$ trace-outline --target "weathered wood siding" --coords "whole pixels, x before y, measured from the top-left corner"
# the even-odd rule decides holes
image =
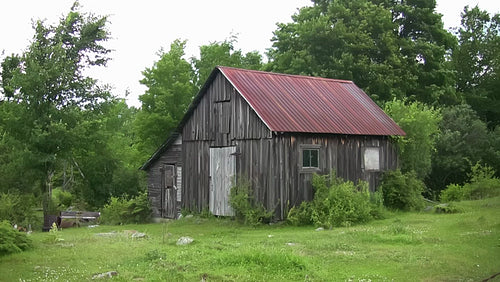
[[[165,164],[175,165],[177,169],[177,172],[181,171],[182,167],[181,151],[182,149],[181,139],[179,137],[179,140],[170,145],[166,151],[149,167],[147,171],[148,179],[148,195],[151,205],[152,209],[153,217],[162,217],[162,210],[161,212],[162,205],[162,201],[165,197],[165,195],[162,195],[163,190],[162,169]],[[180,182],[180,176],[176,175],[178,176],[176,181]],[[182,188],[181,187],[178,182],[178,189]],[[177,201],[181,199],[180,197],[177,197]]]
[[[397,151],[388,137],[382,136],[363,136],[324,134],[283,134],[277,136],[273,139],[270,158],[273,162],[263,176],[263,179],[269,179],[268,173],[274,175],[273,190],[280,192],[268,195],[274,200],[266,199],[265,204],[277,203],[277,213],[281,218],[285,217],[289,209],[293,206],[298,205],[303,201],[310,201],[313,197],[313,191],[311,182],[313,173],[302,171],[300,160],[300,145],[319,145],[319,174],[328,174],[333,170],[342,178],[356,182],[361,179],[369,183],[370,190],[374,191],[378,185],[382,171],[397,168]],[[367,147],[378,147],[380,152],[380,171],[367,171],[363,169],[363,150]]]
[[[302,170],[300,161],[301,145],[319,145],[319,173],[327,174],[334,169],[339,176],[352,181],[366,180],[373,191],[378,184],[381,171],[397,168],[397,153],[389,138],[384,136],[352,136],[329,134],[297,134],[291,133],[277,134],[271,132],[243,98],[239,95],[229,82],[220,73],[208,88],[184,126],[182,134],[183,142],[182,159],[184,164],[183,171],[183,207],[199,211],[209,207],[210,167],[210,148],[236,146],[236,175],[249,178],[253,186],[255,198],[269,209],[274,209],[278,217],[283,219],[291,207],[314,197],[311,182],[313,173]],[[365,171],[363,167],[363,150],[367,147],[379,148],[380,171]]]
[[[259,140],[264,139],[271,140],[272,134],[244,99],[239,95],[231,84],[219,73],[212,83],[208,88],[184,126],[182,131],[183,145],[182,158],[185,164],[183,170],[183,207],[200,211],[209,206],[210,164],[210,158],[209,151],[211,147],[223,147],[236,146],[239,140]],[[237,160],[237,174],[241,173]],[[235,151],[240,154],[238,147]]]

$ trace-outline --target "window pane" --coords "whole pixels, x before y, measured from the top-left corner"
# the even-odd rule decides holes
[[[311,157],[310,162],[310,167],[313,167],[318,168],[319,166],[319,151],[317,150],[310,150]]]
[[[306,167],[310,167],[310,150],[305,150],[304,148],[303,153],[303,165],[301,166]]]
[[[365,169],[367,170],[378,171],[380,170],[379,149],[378,147],[374,147],[370,148],[366,148],[364,154],[364,161]]]

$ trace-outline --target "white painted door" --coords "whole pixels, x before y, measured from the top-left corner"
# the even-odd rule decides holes
[[[215,215],[224,216],[233,216],[234,213],[229,204],[229,197],[230,191],[236,171],[235,157],[236,147],[222,147],[220,148],[210,148],[210,182],[209,205],[210,212]]]

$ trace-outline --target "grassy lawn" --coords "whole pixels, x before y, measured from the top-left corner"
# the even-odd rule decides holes
[[[110,271],[119,272],[112,280],[125,281],[174,281],[178,280],[199,281],[204,278],[208,281],[243,281],[254,280],[277,281],[437,281],[479,281],[500,272],[500,197],[485,200],[465,202],[457,204],[464,212],[456,214],[436,214],[431,212],[391,214],[388,219],[374,221],[369,224],[316,232],[314,227],[292,227],[280,224],[255,228],[242,226],[229,219],[206,219],[194,217],[164,224],[153,224],[64,229],[56,235],[47,233],[35,233],[31,235],[35,245],[33,250],[0,258],[0,281],[74,281],[91,280],[94,274]],[[181,246],[175,245],[180,236],[189,236],[195,239],[192,244]],[[146,233],[148,238],[134,239],[124,230],[135,230]],[[117,235],[108,237],[95,234],[115,231]]]

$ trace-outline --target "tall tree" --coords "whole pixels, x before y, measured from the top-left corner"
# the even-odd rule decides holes
[[[9,56],[2,64],[2,77],[3,99],[1,103],[2,125],[6,134],[21,144],[30,165],[28,169],[37,175],[42,193],[50,192],[55,171],[62,161],[73,159],[73,148],[85,146],[80,140],[87,133],[82,126],[85,117],[91,112],[99,112],[101,104],[110,98],[109,92],[97,86],[95,80],[85,76],[82,71],[90,66],[100,66],[105,65],[109,51],[101,44],[109,38],[105,26],[108,18],[81,13],[77,1],[69,13],[61,19],[57,26],[47,26],[40,20],[34,25],[35,35],[28,49],[20,56]]]
[[[457,74],[457,90],[465,95],[467,101],[473,108],[477,112],[480,117],[487,121],[490,128],[500,125],[500,82],[500,14],[495,14],[491,16],[485,11],[480,10],[477,6],[473,8],[465,7],[462,16],[461,26],[458,30],[459,46],[453,53],[453,65]]]
[[[381,102],[404,97],[429,103],[446,103],[450,100],[454,101],[453,76],[446,63],[445,55],[454,45],[453,36],[444,30],[439,14],[435,14],[435,1],[425,1],[315,0],[313,7],[305,7],[292,17],[292,23],[278,25],[278,29],[274,32],[273,45],[269,53],[270,60],[269,70],[283,72],[352,80],[377,100]]]
[[[467,104],[448,107],[442,109],[443,118],[439,125],[440,129],[436,142],[436,150],[433,154],[432,159],[432,172],[427,181],[428,186],[435,191],[438,192],[443,189],[450,183],[461,184],[468,180],[467,175],[470,171],[471,167],[477,162],[483,162],[497,169],[500,161],[500,151],[498,133],[499,131],[489,133],[485,123],[478,117],[476,112]]]
[[[440,111],[419,102],[406,103],[403,101],[395,100],[385,103],[385,112],[406,132],[406,136],[403,138],[396,139],[399,148],[401,161],[401,169],[405,172],[414,171],[421,180],[425,179],[431,171],[431,160],[432,154],[435,149],[436,137],[439,132],[439,123],[441,119]]]
[[[139,97],[142,106],[136,117],[134,125],[138,137],[139,149],[144,155],[149,156],[167,138],[169,133],[178,125],[197,90],[194,81],[194,71],[190,63],[184,58],[186,41],[176,40],[171,44],[169,52],[160,51],[159,55],[160,59],[151,67],[142,72],[144,77],[140,82],[148,88],[144,94]]]
[[[249,52],[245,54],[240,50],[235,50],[234,45],[237,41],[237,37],[233,37],[228,40],[224,40],[223,42],[215,42],[200,47],[200,59],[192,57],[192,63],[198,75],[197,78],[197,86],[201,88],[214,68],[214,67],[219,66],[237,67],[242,68],[257,70],[262,68],[262,56],[257,51]]]

